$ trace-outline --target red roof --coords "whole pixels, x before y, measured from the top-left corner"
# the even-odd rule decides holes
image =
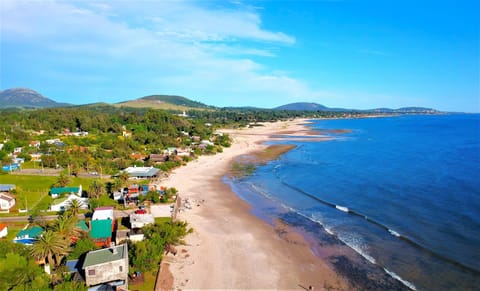
[[[0,231],[2,231],[5,227],[6,229],[7,225],[3,223],[0,223]]]

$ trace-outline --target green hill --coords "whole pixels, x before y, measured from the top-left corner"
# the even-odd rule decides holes
[[[26,88],[13,88],[0,91],[0,108],[36,108],[55,107],[70,106],[70,104],[63,103],[59,103],[51,99],[47,98],[43,96],[39,93],[33,90]]]
[[[206,109],[214,109],[214,107],[205,104],[200,102],[191,100],[185,97],[173,95],[150,95],[138,99],[116,103],[115,106],[120,107],[120,106],[140,108],[168,109],[173,110]]]

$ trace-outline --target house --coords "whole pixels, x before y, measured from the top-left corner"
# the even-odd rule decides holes
[[[128,173],[130,178],[139,179],[149,179],[156,178],[158,175],[159,169],[152,167],[129,167],[121,171]]]
[[[142,214],[131,213],[129,217],[130,221],[131,228],[141,228],[149,224],[154,224],[155,220],[154,216],[151,214],[146,214],[148,213]]]
[[[111,206],[107,206],[103,207],[99,207],[94,209],[94,214],[93,212],[92,220],[104,220],[108,219],[112,221],[114,220],[114,208]]]
[[[30,147],[36,147],[36,148],[40,147],[40,141],[30,141],[29,146]]]
[[[89,229],[85,221],[86,220],[79,220],[75,225],[75,229],[83,233],[89,233],[90,230]],[[76,243],[79,238],[80,237],[74,236],[72,238],[72,243]]]
[[[61,140],[57,138],[58,139],[48,139],[47,138],[46,143],[51,145],[54,144],[62,143],[62,142]]]
[[[15,198],[5,193],[0,193],[0,210],[5,211],[9,211],[15,204]]]
[[[62,200],[50,206],[50,210],[59,212],[68,209],[71,203],[71,201],[75,200],[79,201],[80,208],[83,209],[88,209],[88,198],[85,198],[79,197],[75,194],[70,194],[66,199],[62,199]]]
[[[71,194],[76,195],[79,197],[83,196],[82,195],[82,185],[78,186],[80,187],[55,187],[51,188],[50,193],[51,197],[53,198],[57,198],[62,194]]]
[[[2,223],[0,223],[0,238],[6,237],[8,234],[8,226],[6,224]]]
[[[202,144],[204,144],[208,146],[213,146],[214,144],[214,143],[208,140],[203,140],[199,143]]]
[[[130,241],[135,243],[136,242],[143,241],[145,237],[145,236],[141,229],[132,229],[128,234],[128,238]]]
[[[38,226],[35,226],[28,229],[24,229],[17,234],[13,241],[16,243],[22,243],[27,245],[31,245],[40,237],[43,232],[43,228],[42,228]]]
[[[176,154],[177,148],[175,147],[169,147],[165,150],[166,154],[171,155]]]
[[[101,207],[95,208],[92,218],[91,225],[91,230],[90,234],[92,238],[97,246],[106,246],[106,247],[110,246],[112,234],[115,230],[115,226],[114,213],[113,207]]]
[[[88,252],[83,263],[83,268],[85,275],[85,282],[87,286],[92,287],[112,288],[116,288],[116,290],[122,289],[123,290],[128,290],[128,279],[129,265],[127,244],[124,244],[112,247]]]
[[[123,192],[121,191],[116,191],[114,192],[113,192],[112,196],[113,200],[117,201],[122,200],[124,199]]]
[[[112,235],[112,221],[107,219],[108,220],[92,220],[91,223],[91,228],[90,235],[96,246],[105,247],[109,247],[111,243]]]
[[[178,156],[182,157],[186,156],[187,157],[192,156],[192,150],[188,148],[186,149],[177,149],[176,154]]]
[[[130,156],[131,159],[141,161],[145,160],[147,157],[148,156],[140,153],[131,153]]]
[[[18,147],[14,148],[14,149],[13,153],[16,154],[20,154],[22,151],[23,147]]]
[[[162,154],[150,154],[149,156],[149,160],[154,163],[159,163],[164,162],[168,160],[168,155]]]
[[[15,189],[15,185],[13,184],[0,184],[0,192],[9,192]]]
[[[24,158],[20,158],[16,157],[12,159],[13,163],[18,164],[22,164],[26,161],[25,160]]]

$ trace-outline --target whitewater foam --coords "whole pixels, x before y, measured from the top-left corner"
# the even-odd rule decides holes
[[[397,232],[391,229],[388,229],[388,232],[394,236],[399,237],[401,237],[401,235]]]
[[[414,284],[401,278],[400,276],[393,272],[385,268],[383,268],[385,272],[395,279],[399,281],[403,284],[409,288],[413,290],[417,290]]]
[[[348,213],[349,211],[349,209],[348,208],[343,206],[335,205],[335,208],[341,211]]]

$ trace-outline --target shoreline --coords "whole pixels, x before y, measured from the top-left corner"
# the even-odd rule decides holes
[[[159,281],[164,283],[157,286],[157,290],[176,289],[289,289],[306,290],[310,285],[320,289],[328,287],[343,290],[352,288],[347,279],[337,273],[328,262],[313,253],[311,243],[306,240],[303,235],[288,226],[271,225],[251,213],[252,206],[240,198],[222,179],[230,171],[235,159],[241,156],[261,152],[268,148],[266,141],[308,139],[314,141],[326,139],[305,126],[306,119],[298,119],[291,121],[284,121],[264,124],[253,128],[221,131],[230,134],[233,140],[232,146],[223,152],[213,156],[202,156],[197,160],[173,171],[169,178],[162,182],[164,186],[177,188],[182,198],[194,201],[193,209],[179,213],[178,219],[186,221],[195,231],[186,237],[186,245],[178,246],[179,256],[167,255],[162,262],[162,269],[167,268],[173,275],[173,280],[162,280],[162,274]]]

